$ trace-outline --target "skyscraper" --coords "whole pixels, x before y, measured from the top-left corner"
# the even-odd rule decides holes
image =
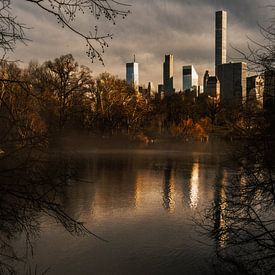
[[[243,62],[237,63],[230,63],[218,65],[217,70],[217,76],[220,82],[220,95],[222,103],[227,105],[236,104],[240,105],[245,101],[246,97],[246,88],[247,68],[247,64]]]
[[[193,65],[189,65],[187,66],[183,66],[183,72],[182,70],[183,76],[183,91],[190,90],[194,88],[195,89],[197,89],[198,85],[198,75]]]
[[[210,77],[209,72],[207,69],[204,75],[203,81],[203,85],[204,93],[208,94],[207,93],[207,85],[209,77]]]
[[[169,95],[173,94],[174,93],[173,82],[173,55],[169,54],[171,55],[165,55],[165,61],[163,64],[163,88],[165,92]]]
[[[139,83],[139,65],[136,61],[135,63],[135,56],[134,58],[134,62],[126,64],[126,79],[127,83],[133,87],[138,87]]]
[[[216,76],[217,74],[217,67],[218,65],[226,63],[227,47],[227,12],[225,11],[217,11],[216,14],[216,22],[215,41],[215,66]]]

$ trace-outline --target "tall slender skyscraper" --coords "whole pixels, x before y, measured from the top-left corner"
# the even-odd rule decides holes
[[[134,56],[134,62],[126,64],[126,80],[128,84],[136,88],[139,84],[139,65],[136,61]]]
[[[173,83],[173,55],[169,54],[171,55],[165,55],[165,61],[163,65],[163,88],[166,93],[170,95],[174,92]]]
[[[215,41],[215,70],[217,76],[217,67],[218,65],[226,63],[227,49],[227,12],[225,11],[217,11],[216,14],[216,22]]]

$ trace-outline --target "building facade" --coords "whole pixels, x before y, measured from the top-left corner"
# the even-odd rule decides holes
[[[137,62],[133,62],[131,63],[127,63],[126,66],[126,80],[128,84],[135,88],[137,88],[139,85],[139,64]]]
[[[193,65],[188,65],[190,66],[183,66],[182,72],[183,86],[183,91],[190,90],[198,90],[198,75]]]
[[[255,76],[247,77],[247,95],[246,93],[247,103],[250,104],[257,105],[258,107],[263,108],[263,103],[264,85],[264,78],[261,76],[257,75]]]
[[[216,76],[208,76],[207,85],[207,92],[205,94],[210,97],[216,98],[218,101],[220,98],[220,82]]]
[[[203,87],[204,93],[208,94],[207,93],[207,85],[208,81],[210,74],[209,76],[209,72],[210,71],[206,70],[203,78]]]
[[[243,103],[246,99],[246,90],[247,68],[247,64],[243,62],[237,63],[231,63],[221,64],[217,66],[217,76],[220,83],[220,98],[221,102],[225,105],[237,104],[239,105]]]
[[[170,55],[165,55],[165,61],[163,64],[163,90],[164,90],[166,94],[170,95],[174,93],[173,80],[173,76],[174,60],[173,55],[169,54]]]
[[[215,34],[215,66],[216,76],[217,74],[217,68],[218,66],[227,62],[226,58],[227,54],[227,12],[225,11],[217,11],[216,14]]]
[[[263,99],[264,109],[265,109],[269,111],[275,112],[275,70],[269,70],[264,72],[264,94]]]

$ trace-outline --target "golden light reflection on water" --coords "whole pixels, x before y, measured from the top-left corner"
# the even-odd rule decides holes
[[[175,179],[174,175],[171,170],[169,176],[167,176],[167,173],[165,169],[164,175],[164,179],[163,194],[163,204],[164,208],[170,212],[174,212],[175,208]]]
[[[193,164],[191,177],[190,182],[190,207],[191,209],[195,209],[198,205],[199,197],[199,172],[200,166],[198,162],[196,162]]]
[[[179,164],[170,159],[166,159],[157,166],[153,168],[131,166],[127,171],[120,169],[115,169],[111,166],[103,167],[98,174],[93,187],[93,193],[91,207],[91,215],[95,218],[104,217],[110,214],[113,216],[128,213],[134,213],[139,215],[153,213],[164,210],[170,213],[174,213],[178,210],[189,208],[195,210],[199,208],[206,199],[210,199],[212,192],[209,196],[210,188],[206,182],[213,182],[215,175],[207,172],[203,163],[201,164],[198,158],[194,157],[190,162]],[[216,194],[219,202],[221,197],[226,195],[218,193],[222,192],[220,188]],[[221,219],[220,223],[222,227],[226,226],[218,213],[217,220]],[[220,183],[223,179],[223,174],[221,174]]]
[[[220,224],[219,228],[220,230],[219,239],[218,241],[221,248],[225,247],[227,242],[228,237],[226,221],[226,211],[228,204],[227,206],[226,198],[227,200],[225,188],[227,176],[227,174],[225,171],[223,177],[221,184],[220,197],[220,215],[219,220],[220,218],[219,224]]]
[[[144,171],[138,171],[136,179],[135,188],[135,207],[140,209],[146,207],[146,205],[151,204],[157,203],[158,206],[161,199],[163,208],[172,213],[175,209],[175,177],[172,171],[171,167],[166,167],[163,171],[163,181],[161,185],[161,179],[159,175],[157,176]]]
[[[142,175],[138,172],[137,174],[135,186],[135,207],[137,208],[141,205],[142,193],[143,183],[143,179]]]

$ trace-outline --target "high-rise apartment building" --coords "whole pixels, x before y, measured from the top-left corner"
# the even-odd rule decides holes
[[[215,66],[216,76],[217,74],[217,66],[226,63],[227,49],[227,12],[225,11],[217,11],[216,14],[216,19],[215,38]]]
[[[136,61],[135,63],[135,59],[134,57],[134,62],[128,63],[126,65],[126,79],[127,83],[133,87],[138,87],[139,83],[139,65]]]
[[[220,83],[220,98],[223,104],[229,105],[236,104],[240,105],[245,101],[246,97],[246,88],[247,68],[247,64],[242,62],[232,63],[222,64],[218,65],[217,70],[217,76]]]
[[[183,91],[194,89],[198,90],[198,75],[193,65],[189,65],[187,66],[183,66],[182,74],[183,76]]]
[[[182,69],[182,87],[183,91],[194,89],[198,89],[199,82],[199,78],[198,74],[195,69],[193,65],[189,65],[187,66],[183,66]]]
[[[174,60],[173,55],[169,54],[171,55],[165,55],[165,61],[163,64],[163,90],[169,95],[170,95],[174,93],[173,82],[173,66]]]

